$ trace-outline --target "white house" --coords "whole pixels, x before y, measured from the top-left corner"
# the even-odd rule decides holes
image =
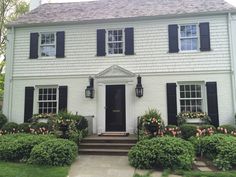
[[[93,116],[93,133],[99,133],[109,131],[121,131],[133,133],[136,129],[137,117],[141,115],[149,108],[155,108],[159,109],[166,124],[176,124],[176,113],[183,111],[201,111],[208,112],[213,121],[214,125],[235,123],[234,117],[236,108],[235,95],[236,45],[236,8],[222,0],[118,0],[102,0],[98,1],[88,2],[44,4],[35,9],[8,25],[7,61],[4,103],[4,112],[10,121],[21,123],[31,118],[32,114],[41,113],[57,112],[63,109],[86,116]],[[143,95],[136,95],[137,78],[140,74],[139,83],[143,88]],[[85,88],[95,93],[89,98],[85,97]]]

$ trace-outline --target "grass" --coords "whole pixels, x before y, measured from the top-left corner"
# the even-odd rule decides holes
[[[235,177],[236,175],[236,171],[219,172],[193,172],[189,171],[191,172],[184,172],[183,175],[185,177]]]
[[[149,172],[143,175],[138,174],[136,173],[132,176],[135,177],[151,177],[151,172]]]
[[[4,162],[0,162],[0,177],[65,177],[68,175],[69,167],[57,167],[39,166],[26,164],[20,163],[14,163]]]

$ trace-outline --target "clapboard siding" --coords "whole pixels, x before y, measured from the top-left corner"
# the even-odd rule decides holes
[[[200,17],[176,19],[128,22],[120,23],[88,24],[74,25],[41,27],[21,28],[16,29],[16,34],[14,50],[14,56],[13,77],[29,76],[68,75],[88,75],[95,74],[114,64],[119,65],[135,73],[163,72],[202,71],[226,71],[230,70],[229,44],[227,28],[227,17],[222,15],[217,16]],[[173,54],[168,53],[168,24],[177,24],[194,23],[197,22],[210,22],[211,45],[212,51],[208,52],[172,53]],[[135,55],[129,56],[114,56],[96,57],[96,29],[117,28],[121,28],[122,27],[134,27],[134,49]],[[46,31],[65,31],[65,58],[56,58],[29,60],[29,42],[30,32],[44,32]]]

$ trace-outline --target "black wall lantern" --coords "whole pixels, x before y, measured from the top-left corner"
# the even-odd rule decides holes
[[[85,97],[88,98],[92,98],[90,99],[94,98],[94,79],[91,77],[89,77],[89,83],[90,83],[88,87],[87,85],[87,88],[85,90]]]
[[[142,76],[138,75],[137,80],[137,84],[135,89],[136,93],[136,96],[140,98],[141,97],[143,96],[143,89],[141,81],[141,77]]]

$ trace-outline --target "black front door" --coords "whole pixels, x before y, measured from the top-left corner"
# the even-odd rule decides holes
[[[126,121],[125,114],[126,116],[125,107],[125,85],[107,85],[106,88],[106,131],[126,131],[125,124],[125,119]]]

